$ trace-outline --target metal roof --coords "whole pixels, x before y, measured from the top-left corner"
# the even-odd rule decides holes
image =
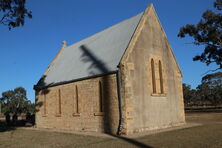
[[[132,37],[141,18],[143,13],[137,15],[119,23],[108,28],[85,39],[63,49],[48,72],[44,77],[37,85],[39,88],[64,82],[72,81],[78,79],[85,78],[97,75],[100,75],[116,71],[119,63]]]

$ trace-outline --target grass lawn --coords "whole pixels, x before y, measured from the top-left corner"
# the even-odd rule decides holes
[[[138,147],[159,148],[196,148],[201,147],[218,148],[222,148],[222,113],[199,113],[191,114],[191,113],[186,115],[187,122],[192,122],[201,123],[204,125],[200,126],[159,133],[138,138],[114,138],[86,136],[64,133],[51,132],[31,130],[18,129],[0,130],[0,147],[5,148],[9,147],[16,148],[22,147],[29,148],[46,148],[50,147],[54,148],[59,147],[57,148],[82,147],[99,147],[103,148],[114,147]]]

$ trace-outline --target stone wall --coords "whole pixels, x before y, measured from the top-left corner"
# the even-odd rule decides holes
[[[149,130],[164,128],[179,125],[185,123],[184,113],[184,109],[182,89],[182,80],[181,82],[182,75],[176,61],[170,46],[152,5],[151,4],[144,14],[128,48],[121,62],[121,78],[122,84],[123,106],[124,114],[123,133],[128,134]],[[156,88],[157,92],[153,93],[152,75],[151,66],[151,59],[154,60]],[[163,94],[160,90],[160,79],[159,68],[158,64],[160,60],[162,65],[163,87]]]
[[[111,74],[106,76],[83,80],[67,84],[50,87],[42,91],[36,92],[36,103],[38,106],[38,111],[36,115],[36,124],[38,128],[52,128],[64,130],[85,131],[106,132],[110,132],[116,134],[118,128],[119,120],[119,111],[117,89],[116,74]],[[102,109],[100,104],[102,102]]]
[[[122,134],[128,134],[144,131],[169,127],[183,124],[185,123],[183,97],[182,90],[182,75],[171,48],[152,5],[150,5],[146,10],[120,63],[121,83],[121,88],[123,117],[122,120],[123,127]],[[39,112],[37,112],[36,119],[37,127],[42,128],[54,128],[64,130],[87,131],[104,132],[116,134],[119,122],[119,111],[117,89],[116,74],[109,74],[111,75],[84,80],[62,85],[51,87],[36,93],[36,101],[39,106]],[[155,94],[153,91],[151,64],[151,59],[154,59],[156,90]],[[160,61],[162,66],[161,70],[162,74],[160,74],[159,62]],[[102,108],[101,105],[101,95],[102,97]],[[163,83],[159,83],[161,79]],[[162,85],[164,89],[160,89]],[[102,86],[100,89],[100,82]]]

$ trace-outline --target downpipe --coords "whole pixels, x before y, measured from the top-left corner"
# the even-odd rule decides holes
[[[119,124],[117,132],[117,135],[120,135],[118,136],[122,135],[123,124],[122,123],[123,119],[122,112],[122,102],[121,87],[121,83],[120,70],[118,65],[117,76],[117,90],[118,96],[119,110]]]

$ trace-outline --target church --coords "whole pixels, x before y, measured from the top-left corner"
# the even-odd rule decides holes
[[[183,125],[185,121],[182,85],[182,74],[170,45],[152,4],[147,7],[145,11],[134,16],[80,41],[69,46],[63,40],[63,45],[58,53],[38,82],[34,87],[36,94],[36,124],[37,128],[48,128],[62,130],[97,132],[124,135],[164,128]]]

